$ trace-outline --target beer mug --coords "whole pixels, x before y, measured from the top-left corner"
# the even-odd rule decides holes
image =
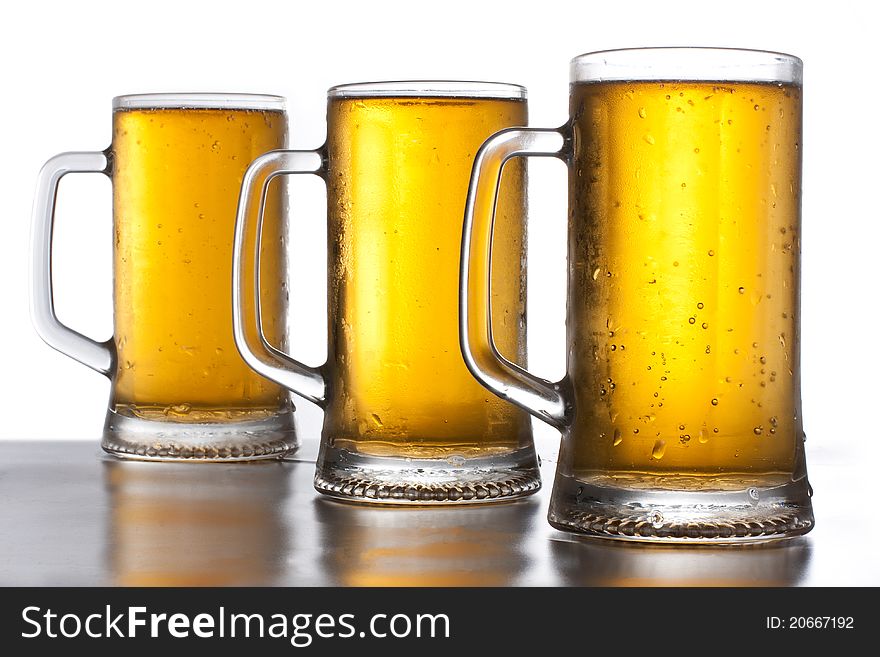
[[[458,347],[457,306],[459,257],[466,184],[478,146],[495,131],[527,122],[525,89],[514,85],[441,81],[368,83],[337,86],[328,91],[327,145],[316,151],[275,151],[254,160],[244,178],[236,228],[234,311],[235,340],[244,359],[258,372],[324,408],[325,416],[315,481],[318,492],[353,501],[401,504],[462,503],[509,499],[536,492],[540,482],[528,415],[491,396],[469,376]],[[328,200],[328,361],[317,369],[297,362],[266,337],[261,323],[268,314],[254,300],[253,256],[265,228],[257,225],[267,184],[281,174],[313,173],[326,180]],[[523,168],[509,170],[497,221],[505,243],[495,253],[496,340],[508,357],[524,362],[525,325]]]
[[[663,542],[742,542],[787,537],[808,532],[814,524],[805,466],[800,395],[799,316],[801,121],[802,61],[789,55],[744,50],[665,48],[588,53],[572,60],[570,121],[558,130],[520,128],[500,132],[487,141],[476,158],[465,216],[461,286],[461,349],[470,370],[485,387],[559,429],[563,437],[548,519],[556,528],[597,536]],[[494,343],[488,281],[497,180],[506,160],[530,155],[559,157],[569,165],[567,376],[557,383],[547,382],[500,357]]]
[[[239,356],[233,341],[230,293],[233,230],[239,186],[248,163],[257,155],[286,145],[287,123],[283,97],[245,94],[149,94],[117,97],[113,102],[113,140],[108,151],[63,153],[47,161],[40,174],[34,208],[32,250],[32,316],[37,331],[49,345],[113,380],[102,445],[107,452],[126,458],[170,460],[239,460],[275,457],[296,446],[289,392],[254,373]],[[61,323],[55,315],[51,273],[51,249],[57,186],[63,175],[80,172],[104,173],[112,180],[114,225],[114,337],[106,342],[96,342]],[[262,259],[262,304],[269,310],[266,331],[280,341],[286,332],[284,221],[281,190],[274,189],[267,202]]]

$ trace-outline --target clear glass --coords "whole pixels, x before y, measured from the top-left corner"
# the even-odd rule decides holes
[[[286,112],[286,101],[284,97],[264,94],[229,93],[196,92],[194,93],[157,93],[124,95],[115,97],[112,104],[114,110],[174,109],[178,108],[201,109],[220,109]]]
[[[226,461],[276,457],[297,446],[288,391],[254,373],[237,353],[231,332],[232,314],[230,288],[234,219],[238,192],[247,164],[258,154],[287,145],[287,121],[281,97],[239,94],[149,94],[117,97],[113,102],[113,144],[104,152],[62,154],[51,159],[42,169],[34,210],[32,304],[35,327],[47,343],[112,379],[111,396],[102,443],[105,450],[120,457],[141,459]],[[98,343],[61,324],[55,316],[51,280],[51,247],[56,188],[62,176],[72,172],[100,172],[110,177],[113,185],[114,234],[114,338]],[[266,232],[274,237],[263,249],[261,303],[272,312],[267,331],[281,341],[285,335],[286,299],[283,294],[285,214],[281,189],[268,196],[265,216]]]
[[[478,146],[495,130],[527,123],[524,89],[510,85],[440,81],[352,84],[329,90],[327,144],[318,151],[284,151],[267,154],[253,163],[243,185],[236,235],[235,336],[240,351],[258,372],[322,406],[326,412],[314,486],[322,493],[350,501],[395,504],[459,504],[505,500],[534,493],[540,485],[528,414],[488,395],[469,375],[457,346],[457,285],[465,188]],[[329,333],[328,362],[314,369],[290,359],[264,335],[259,316],[245,311],[255,283],[247,280],[248,240],[262,229],[247,217],[258,217],[263,191],[275,175],[315,172],[328,182],[328,261]],[[512,166],[503,183],[505,199],[498,207],[498,230],[505,240],[494,256],[497,340],[504,353],[525,364],[524,169]]]
[[[582,82],[651,80],[667,81],[671,80],[765,82],[796,85],[802,85],[803,62],[798,58],[788,54],[755,50],[723,48],[697,48],[691,47],[669,48],[653,48],[623,49],[592,52],[575,57],[570,64],[570,80],[572,84]]]
[[[334,86],[328,90],[328,98],[367,97],[367,98],[392,97],[447,98],[445,97],[511,99],[526,101],[527,97],[527,88],[515,84],[491,82],[463,81],[450,81],[446,80],[430,81],[415,80],[417,81],[394,81],[355,83]]]
[[[608,538],[663,542],[747,542],[789,537],[808,532],[814,525],[805,461],[801,412],[799,335],[800,293],[801,62],[792,56],[750,51],[675,48],[604,52],[579,56],[572,63],[570,122],[559,130],[524,129],[502,132],[485,143],[476,162],[467,205],[461,279],[461,347],[471,372],[490,390],[560,429],[562,442],[548,520],[558,528]],[[487,280],[497,179],[505,162],[520,155],[555,156],[569,163],[569,256],[566,378],[556,383],[545,381],[499,357],[493,342]]]

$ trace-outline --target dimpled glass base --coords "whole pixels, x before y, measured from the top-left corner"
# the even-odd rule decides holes
[[[533,494],[540,489],[541,484],[537,460],[534,449],[530,447],[494,455],[471,458],[455,455],[444,458],[414,459],[367,455],[324,446],[320,455],[314,482],[316,490],[331,497],[352,502],[398,505],[456,505],[507,501]]]
[[[109,453],[120,458],[137,460],[227,462],[277,458],[298,447],[292,410],[286,409],[278,413],[265,417],[232,421],[188,422],[146,419],[109,410],[105,421],[102,448]]]
[[[631,478],[616,476],[574,477],[558,474],[548,516],[549,523],[558,529],[604,538],[659,543],[715,544],[757,542],[791,537],[807,533],[814,525],[810,496],[812,492],[805,477],[795,481],[777,477],[725,477],[711,478],[683,477]]]

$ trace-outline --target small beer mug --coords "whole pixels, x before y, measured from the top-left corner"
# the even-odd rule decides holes
[[[321,493],[352,501],[401,504],[458,504],[509,499],[533,493],[540,485],[528,414],[493,397],[471,378],[458,350],[457,304],[461,222],[467,181],[478,146],[497,129],[526,123],[525,89],[516,85],[439,81],[341,85],[328,91],[328,143],[318,151],[275,151],[255,160],[243,182],[236,232],[234,321],[236,342],[245,360],[259,373],[287,387],[326,409],[315,486]],[[255,222],[269,182],[281,174],[312,173],[325,178],[328,192],[328,255],[329,339],[327,364],[313,369],[291,359],[266,336],[261,322],[272,315],[254,303],[253,255],[266,229]],[[523,169],[515,166],[507,174],[497,220],[505,243],[495,253],[496,338],[505,355],[523,363],[525,347]]]
[[[113,101],[113,141],[107,151],[63,153],[49,160],[40,173],[34,208],[32,254],[32,315],[37,332],[51,346],[113,380],[102,445],[106,451],[124,458],[168,460],[239,460],[275,457],[296,446],[289,392],[253,372],[240,357],[233,342],[230,292],[233,231],[239,186],[248,163],[261,152],[286,146],[287,124],[283,97],[239,94],[150,94],[118,97]],[[51,247],[57,186],[64,174],[93,171],[110,177],[113,184],[114,243],[114,337],[99,343],[60,323],[55,314],[51,278]],[[268,309],[266,331],[280,341],[285,336],[286,304],[282,283],[286,274],[282,238],[285,231],[281,189],[275,188],[267,198],[263,246],[261,303]]]
[[[475,162],[465,218],[461,287],[461,348],[471,372],[489,389],[561,430],[563,437],[548,519],[555,527],[596,536],[660,542],[744,542],[793,536],[809,531],[814,523],[806,473],[800,400],[799,325],[802,61],[789,55],[741,50],[672,48],[612,51],[581,55],[571,62],[571,121],[558,130],[512,129],[497,134],[484,144]],[[505,161],[520,155],[555,156],[569,164],[568,375],[558,383],[549,383],[499,357],[493,341],[489,296],[489,262],[497,182]]]

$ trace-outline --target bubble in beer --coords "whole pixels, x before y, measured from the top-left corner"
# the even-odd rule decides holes
[[[711,403],[713,406],[717,406],[719,402],[720,401],[716,398],[711,399]]]
[[[617,428],[614,432],[612,445],[615,446],[621,444],[622,440],[622,436],[621,432],[619,428]]]
[[[644,119],[647,115],[647,111],[644,107],[640,107],[638,111],[638,113],[639,117]]]

